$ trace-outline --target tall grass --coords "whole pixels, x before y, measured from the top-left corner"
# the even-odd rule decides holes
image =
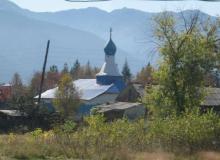
[[[198,159],[197,153],[206,150],[218,151],[220,144],[220,120],[218,116],[211,112],[201,115],[197,112],[182,114],[184,115],[178,117],[172,116],[166,119],[156,118],[149,121],[142,119],[134,122],[130,122],[125,119],[120,120],[110,123],[106,123],[104,118],[99,115],[86,118],[86,126],[76,129],[68,122],[64,127],[56,128],[53,130],[45,132],[40,129],[36,129],[35,131],[22,135],[17,135],[13,134],[0,136],[0,155],[6,157],[18,158],[23,159],[34,158],[43,159],[50,158],[54,159],[58,158],[65,159],[71,158],[82,159],[107,159],[111,160],[118,159],[142,159],[147,155],[154,157],[162,155],[167,159],[174,159],[177,157],[183,157],[181,159],[185,159],[187,155],[194,155],[187,159]]]

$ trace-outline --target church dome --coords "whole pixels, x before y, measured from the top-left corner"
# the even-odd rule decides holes
[[[114,55],[115,55],[117,49],[116,46],[112,40],[111,37],[112,30],[110,30],[110,39],[108,43],[104,49],[106,55],[111,55],[109,56]]]

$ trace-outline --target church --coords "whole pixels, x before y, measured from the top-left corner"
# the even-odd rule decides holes
[[[112,29],[110,29],[110,38],[105,48],[104,47],[105,59],[103,66],[101,68],[100,72],[97,74],[95,79],[80,79],[73,81],[74,87],[78,90],[82,104],[80,107],[79,112],[83,114],[89,112],[92,107],[96,106],[101,104],[114,103],[120,92],[125,88],[125,84],[123,80],[123,78],[119,71],[118,67],[115,61],[115,57],[117,49],[115,44],[112,39]],[[51,103],[52,99],[56,98],[55,97],[55,94],[58,89],[58,87],[51,89],[44,92],[41,96],[44,103]],[[39,96],[35,97],[36,98]]]

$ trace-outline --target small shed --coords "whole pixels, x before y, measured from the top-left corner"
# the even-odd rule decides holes
[[[27,116],[27,114],[25,113],[23,113],[17,110],[0,110],[0,114],[11,117],[18,117]]]
[[[206,91],[206,95],[203,102],[201,104],[202,109],[204,110],[211,109],[211,108],[215,111],[220,113],[220,88],[214,88],[208,87],[204,90]]]
[[[1,131],[5,130],[3,131],[10,130],[12,128],[13,128],[22,124],[24,124],[25,121],[26,123],[26,121],[28,117],[29,116],[25,113],[23,113],[17,110],[0,110],[0,131]]]
[[[101,113],[103,113],[105,117],[106,117],[108,121],[112,121],[112,120],[125,117],[129,119],[130,120],[134,120],[139,118],[144,117],[146,110],[143,104],[139,103],[120,102],[119,102],[111,104],[105,104],[98,106],[97,107],[98,111],[96,112]]]

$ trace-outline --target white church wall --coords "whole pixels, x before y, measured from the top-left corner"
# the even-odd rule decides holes
[[[115,62],[115,56],[113,56],[105,55],[105,60],[107,63],[111,63],[114,64]]]

